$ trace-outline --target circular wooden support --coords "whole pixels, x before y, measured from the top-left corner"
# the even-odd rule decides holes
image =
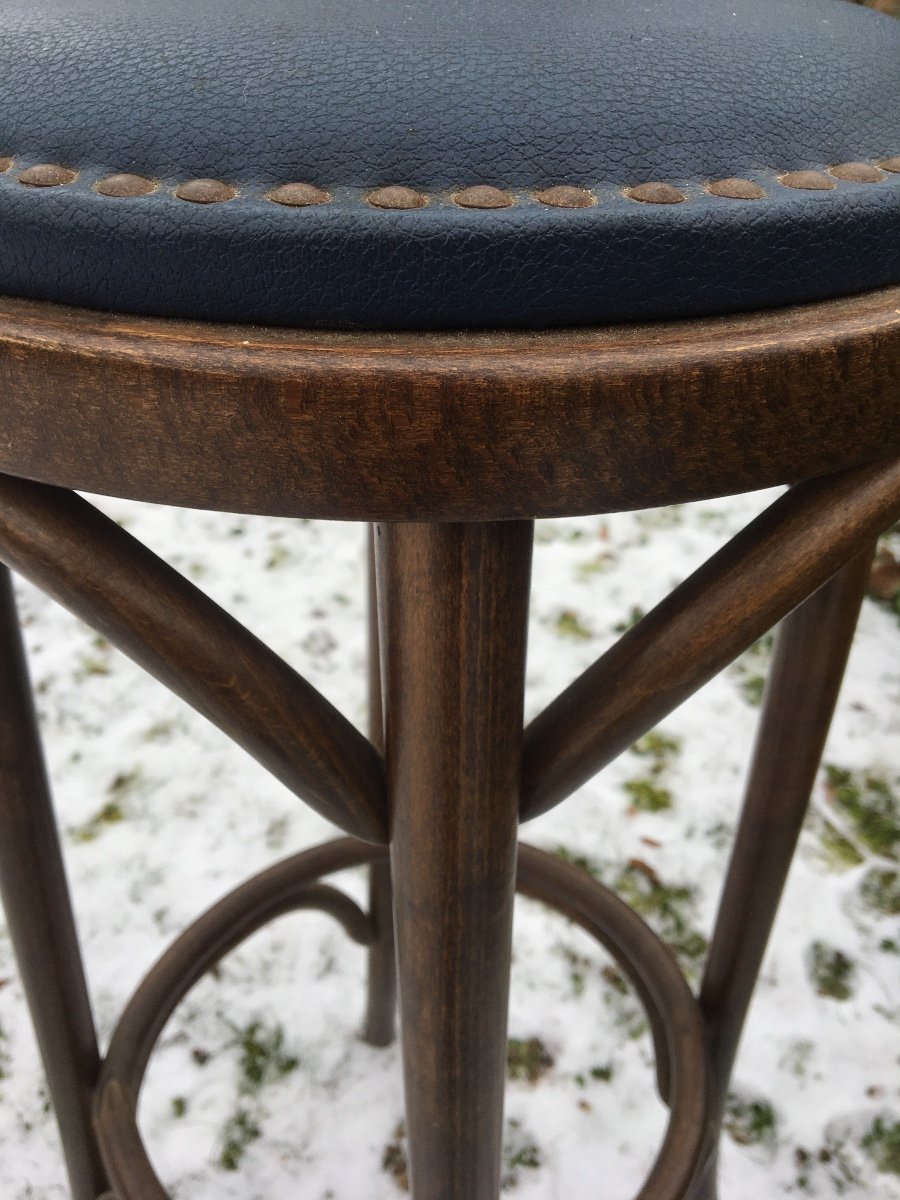
[[[245,512],[361,520],[490,520],[572,515],[667,504],[784,483],[844,469],[900,450],[900,287],[819,304],[700,320],[568,330],[436,333],[347,333],[267,329],[112,315],[18,299],[0,299],[0,471],[77,489],[173,504]]]
[[[343,838],[292,857],[248,881],[223,899],[180,936],[146,977],[130,1001],[113,1036],[96,1093],[95,1125],[103,1157],[118,1200],[170,1200],[153,1168],[138,1130],[136,1113],[142,1081],[153,1046],[174,1009],[196,982],[225,954],[273,918],[304,907],[331,913],[357,942],[369,945],[374,935],[370,920],[343,894],[318,882],[320,876],[349,867],[384,861],[388,850]],[[709,1151],[709,1074],[699,1007],[670,952],[654,933],[622,900],[577,868],[532,847],[519,846],[518,891],[563,913],[606,947],[636,987],[653,1026],[660,1073],[671,1109],[667,1132],[650,1174],[636,1200],[683,1200]]]

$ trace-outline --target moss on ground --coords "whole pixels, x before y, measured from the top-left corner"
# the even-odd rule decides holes
[[[852,832],[867,849],[882,857],[897,859],[900,848],[900,798],[896,782],[888,778],[884,773],[873,770],[854,771],[831,764],[825,764],[827,794],[830,802],[848,824]]]
[[[507,1076],[512,1080],[526,1081],[531,1084],[537,1083],[554,1065],[554,1059],[542,1041],[536,1037],[523,1040],[514,1038],[508,1039],[507,1060]]]
[[[820,996],[839,1001],[846,1001],[852,996],[855,984],[856,967],[854,962],[842,951],[822,941],[817,941],[812,944],[808,956],[808,970],[816,991]]]
[[[743,1146],[758,1145],[774,1145],[777,1134],[777,1118],[774,1108],[767,1100],[760,1098],[749,1098],[732,1092],[728,1097],[723,1127],[733,1141]]]
[[[862,1141],[862,1146],[880,1172],[887,1173],[900,1176],[900,1121],[880,1114],[873,1122]]]

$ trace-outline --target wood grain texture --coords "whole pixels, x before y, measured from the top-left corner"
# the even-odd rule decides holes
[[[797,485],[760,515],[660,603],[560,695],[529,726],[525,735],[522,817],[527,820],[555,806],[625,750],[829,578],[862,547],[900,517],[900,458]]]
[[[821,304],[705,320],[560,331],[477,333],[319,333],[124,317],[21,300],[0,299],[0,470],[65,486],[168,503],[249,512],[369,520],[484,520],[621,510],[736,492],[839,470],[900,448],[900,287]]]
[[[396,961],[394,938],[392,887],[389,858],[384,858],[369,867],[369,916],[375,931],[375,937],[368,951],[367,1000],[363,1031],[363,1039],[373,1046],[387,1046],[394,1041],[397,1006]],[[369,738],[378,751],[383,754],[384,744],[375,558],[375,530],[370,525],[367,530],[368,654],[368,718]]]
[[[102,634],[233,739],[318,812],[355,836],[377,843],[387,841],[387,805],[382,758],[369,741],[308,682],[250,632],[171,567],[80,497],[53,487],[0,475],[0,558]]]
[[[21,979],[26,994],[63,1148],[73,1200],[92,1200],[108,1186],[91,1124],[92,1095],[100,1072],[99,1050],[28,677],[9,571],[0,565],[0,896]]]
[[[373,932],[368,916],[344,893],[319,881],[321,876],[381,860],[388,851],[345,837],[286,858],[247,880],[203,913],[164,952],[134,991],[114,1030],[106,1052],[94,1101],[94,1123],[106,1168],[114,1189],[112,1200],[171,1200],[155,1171],[138,1127],[137,1112],[141,1089],[151,1053],[168,1020],[182,999],[222,958],[257,931],[287,913],[311,910],[328,914],[341,924],[345,933],[360,945],[370,945]]]
[[[706,1029],[713,1085],[712,1103],[714,1124],[720,1126],[739,1040],[816,777],[868,581],[874,547],[870,544],[789,616],[779,630],[741,816],[704,973],[700,998]],[[714,1155],[694,1200],[717,1200]]]
[[[416,1200],[497,1200],[499,1192],[509,973],[515,881],[525,656],[532,532],[529,522],[491,524],[399,525],[378,528],[378,579],[391,844],[411,1187]]]

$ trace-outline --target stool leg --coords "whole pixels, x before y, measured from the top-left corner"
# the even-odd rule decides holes
[[[363,1039],[374,1047],[384,1047],[392,1044],[395,1034],[396,988],[396,960],[394,940],[392,884],[390,863],[374,863],[369,870],[369,914],[376,932],[376,940],[371,943],[368,954],[367,1006],[363,1034]]]
[[[51,1098],[61,1136],[74,1200],[93,1200],[108,1187],[91,1126],[92,1096],[99,1072],[98,1048],[32,700],[9,571],[0,565],[0,892],[46,1073]]]
[[[528,521],[490,524],[400,525],[377,527],[378,584],[385,705],[386,760],[392,823],[392,856],[411,1187],[415,1200],[497,1200],[499,1193],[510,954],[521,764],[525,648],[533,528]]]
[[[363,1033],[364,1040],[374,1046],[387,1046],[393,1042],[395,1031],[396,989],[396,959],[394,941],[392,889],[390,866],[388,861],[372,864],[369,873],[369,912],[376,931],[376,940],[371,944],[368,955],[368,978],[367,1007]],[[378,750],[383,751],[383,726],[374,548],[374,528],[368,528],[369,693],[369,738]]]
[[[713,1072],[713,1109],[715,1128],[720,1129],[733,1064],[750,1001],[815,780],[854,633],[872,559],[871,547],[856,557],[783,621],[778,637],[739,828],[723,892],[700,996]],[[697,1200],[714,1200],[717,1194],[714,1156],[694,1194]]]

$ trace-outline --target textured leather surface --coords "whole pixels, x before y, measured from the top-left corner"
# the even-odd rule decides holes
[[[569,324],[721,312],[820,298],[900,282],[900,173],[871,184],[837,181],[833,191],[796,191],[778,182],[782,172],[900,156],[900,22],[838,0],[417,0],[0,0],[0,154],[14,161],[0,177],[0,292],[124,311],[296,325],[414,327]],[[428,206],[413,211],[382,211],[366,203],[367,189],[384,184],[410,185],[428,195]],[[177,184],[206,175],[234,184],[239,194],[227,203],[200,205],[175,198]],[[287,181],[310,181],[332,194],[330,203],[301,209],[278,206],[265,191]],[[151,195],[117,200],[94,192],[98,178],[125,170],[160,182]],[[515,206],[488,211],[461,208],[450,198],[459,188],[488,183],[513,192]],[[34,189],[17,181],[22,168],[49,161],[76,169],[79,177],[67,186]],[[533,190],[559,184],[587,187],[599,202],[583,210],[538,204]],[[758,180],[767,194],[761,201],[709,196],[703,184],[728,175]],[[655,179],[680,186],[688,200],[674,205],[638,204],[623,189]]]

